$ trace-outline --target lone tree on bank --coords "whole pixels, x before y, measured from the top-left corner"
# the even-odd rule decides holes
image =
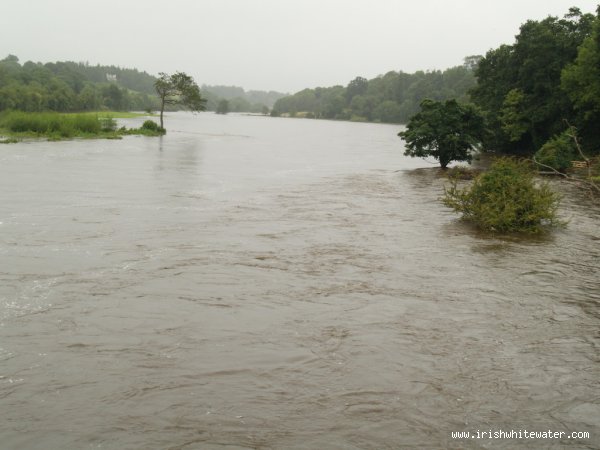
[[[451,161],[472,161],[471,150],[480,143],[484,130],[484,119],[475,106],[468,104],[461,104],[454,100],[448,100],[444,102],[438,102],[426,99],[421,104],[421,111],[410,118],[406,130],[397,134],[406,142],[406,149],[404,155],[414,157],[426,157],[431,156],[438,160],[444,170]]]
[[[160,126],[164,131],[163,120],[165,105],[170,104],[179,104],[184,106],[195,112],[204,111],[206,108],[205,104],[207,100],[202,97],[198,86],[191,76],[181,72],[177,72],[171,75],[160,73],[158,78],[154,84],[157,93],[161,102],[160,115]]]

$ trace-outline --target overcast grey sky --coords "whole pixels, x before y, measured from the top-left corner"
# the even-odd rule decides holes
[[[504,43],[512,43],[520,25],[528,19],[542,19],[549,15],[563,16],[570,6],[577,6],[584,12],[595,12],[598,0],[306,0],[2,0],[0,7],[0,58],[13,53],[23,62],[29,60],[45,62],[69,60],[136,68],[150,73],[184,71],[193,76],[199,84],[237,85],[245,88],[294,92],[306,87],[344,85],[358,75],[371,78],[391,70],[406,71],[441,69],[461,64],[464,55],[481,54]]]

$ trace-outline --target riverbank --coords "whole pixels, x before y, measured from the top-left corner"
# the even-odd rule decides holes
[[[116,118],[130,118],[151,116],[150,114],[129,112],[114,112],[58,113],[54,112],[34,113],[29,113],[17,111],[11,111],[0,114],[0,143],[10,144],[29,139],[46,139],[50,141],[57,141],[77,138],[86,139],[120,139],[126,135],[159,136],[165,134],[156,123],[150,120],[146,121],[142,127],[135,129],[129,129],[125,127],[118,127]]]

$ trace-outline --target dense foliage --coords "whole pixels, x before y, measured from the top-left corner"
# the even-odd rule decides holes
[[[445,169],[451,161],[471,161],[471,151],[478,146],[481,141],[484,130],[483,117],[472,104],[461,104],[454,100],[448,100],[444,102],[437,102],[430,100],[424,100],[421,104],[421,111],[411,118],[405,131],[398,133],[406,142],[405,155],[413,157],[433,157],[440,162],[441,167]]]
[[[476,177],[471,185],[462,189],[458,187],[458,181],[454,180],[450,187],[446,189],[443,201],[445,205],[463,214],[463,218],[488,231],[507,232],[521,231],[526,232],[540,232],[550,226],[560,224],[556,215],[559,202],[559,196],[550,190],[547,184],[536,185],[533,174],[530,167],[524,163],[506,158],[496,160],[489,170]]]
[[[587,36],[579,48],[576,60],[572,63],[566,66],[562,73],[561,86],[568,95],[572,102],[575,114],[572,122],[578,127],[578,133],[588,150],[600,154],[600,134],[599,130],[600,118],[600,6],[599,6],[591,35]]]
[[[522,25],[514,43],[490,50],[476,68],[477,85],[471,92],[472,100],[486,113],[488,132],[483,144],[487,150],[510,154],[532,155],[548,141],[566,129],[565,119],[585,131],[583,142],[589,151],[598,152],[597,115],[600,111],[598,51],[598,19],[591,14],[582,14],[578,8],[572,8],[563,18],[549,17],[541,21],[529,21]]]
[[[133,70],[102,66],[93,67],[71,62],[49,63],[45,64],[29,62],[21,65],[17,57],[11,55],[0,61],[0,110],[18,110],[30,112],[53,111],[67,112],[72,111],[86,111],[106,109],[118,111],[127,110],[143,110],[157,106],[156,97],[147,92],[148,81],[155,79],[149,75]]]
[[[10,55],[0,62],[0,111],[9,110],[19,110],[29,112],[54,111],[63,112],[94,111],[102,110],[123,111],[133,110],[140,111],[159,109],[160,104],[153,87],[158,77],[133,69],[126,69],[114,66],[93,65],[72,62],[40,63],[28,62],[21,64],[16,56]],[[270,107],[285,94],[275,92],[247,91],[239,87],[211,86],[204,85],[201,90],[202,97],[207,99],[207,110],[215,111],[220,100],[225,99],[229,101],[229,111],[240,112],[268,113]]]
[[[560,135],[554,137],[547,141],[534,155],[534,159],[537,163],[560,172],[565,172],[571,165],[573,160],[577,159],[577,151],[573,139],[567,130]]]
[[[448,69],[444,71],[418,72],[412,74],[391,71],[384,75],[368,80],[362,77],[357,77],[346,86],[321,87],[303,90],[293,95],[277,100],[272,111],[272,115],[284,115],[317,118],[394,123],[404,123],[419,110],[420,103],[427,98],[438,101],[453,99],[467,101],[467,91],[475,85],[474,68],[479,57],[466,57],[464,65]]]

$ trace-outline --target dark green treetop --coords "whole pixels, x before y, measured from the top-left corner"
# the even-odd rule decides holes
[[[446,168],[451,161],[471,161],[471,151],[478,146],[482,139],[484,131],[484,120],[476,107],[470,104],[462,104],[454,100],[448,100],[444,102],[438,102],[426,99],[421,104],[421,111],[413,116],[410,120],[405,131],[398,134],[406,143],[405,155],[413,157],[432,157],[438,160],[442,168]]]
[[[564,119],[573,120],[573,108],[568,95],[561,87],[561,73],[566,66],[576,59],[579,45],[591,34],[594,15],[584,14],[577,8],[571,8],[563,18],[549,17],[540,21],[528,21],[522,25],[514,43],[490,50],[476,67],[477,86],[471,91],[471,98],[485,113],[489,129],[484,142],[485,149],[512,154],[531,155],[553,136],[561,133],[564,129]]]
[[[599,5],[591,36],[587,37],[579,48],[577,57],[575,61],[563,69],[561,79],[561,87],[568,95],[572,102],[576,115],[574,121],[587,148],[594,153],[600,153],[600,136],[598,132],[598,125],[600,121],[600,7]]]

